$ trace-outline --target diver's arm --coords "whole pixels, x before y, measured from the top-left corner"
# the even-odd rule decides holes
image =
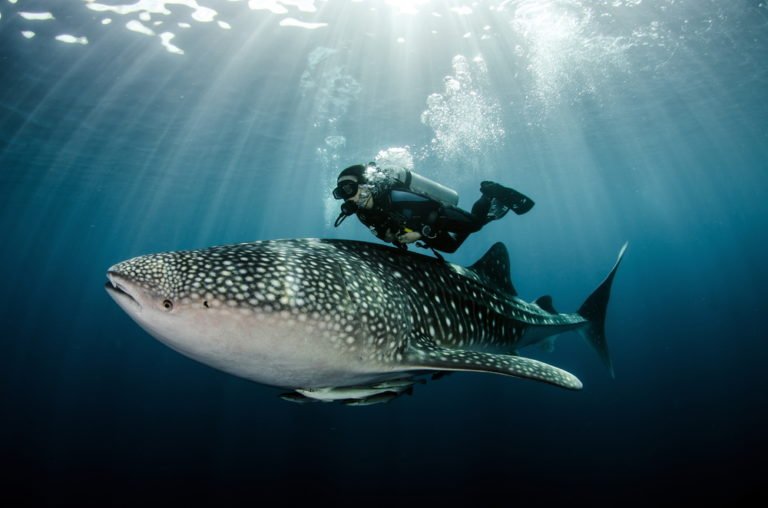
[[[393,224],[391,218],[374,222],[363,222],[375,236],[386,243],[391,243],[400,248],[404,247],[403,243],[410,243],[401,241],[398,234],[399,230],[397,229],[393,229]]]

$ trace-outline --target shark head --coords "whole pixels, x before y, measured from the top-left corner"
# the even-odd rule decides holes
[[[189,280],[182,267],[186,265],[183,253],[163,253],[137,257],[117,264],[109,268],[107,274],[108,281],[105,286],[108,293],[127,314],[155,337],[170,344],[182,344],[181,336],[187,333],[198,316],[197,310],[200,305],[207,305],[205,298],[206,291],[195,292]]]
[[[355,307],[346,290],[338,263],[332,258],[319,258],[298,244],[287,252],[284,244],[264,242],[139,256],[108,268],[106,290],[119,306],[144,329],[164,344],[193,359],[230,373],[275,386],[311,386],[334,382],[333,374],[346,363],[345,355],[353,354],[362,334]]]

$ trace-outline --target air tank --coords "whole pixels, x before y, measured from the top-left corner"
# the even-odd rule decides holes
[[[405,168],[392,168],[393,173],[396,180],[404,185],[405,188],[411,192],[431,199],[439,202],[444,205],[457,206],[459,199],[458,193],[452,189],[431,180]]]

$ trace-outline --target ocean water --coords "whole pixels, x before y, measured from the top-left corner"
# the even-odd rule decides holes
[[[307,496],[316,500],[400,498],[428,501],[496,499],[503,503],[595,502],[628,505],[646,501],[739,501],[757,492],[765,469],[767,408],[766,357],[768,178],[768,9],[762,0],[509,0],[501,2],[373,1],[237,1],[3,0],[0,4],[0,457],[0,498],[38,504],[151,504],[163,502],[254,503]],[[493,180],[517,188],[538,203],[530,213],[491,223],[446,259],[470,265],[498,240],[509,247],[514,285],[526,301],[549,293],[559,311],[574,311],[608,271],[625,240],[630,246],[615,280],[606,325],[616,375],[613,380],[592,349],[576,334],[561,335],[554,352],[520,351],[579,375],[585,386],[579,393],[503,376],[462,373],[417,386],[413,395],[370,407],[285,403],[280,390],[234,377],[186,358],[151,338],[114,304],[102,288],[109,265],[145,253],[276,238],[315,237],[376,241],[354,218],[334,229],[338,204],[329,196],[339,169],[378,156],[412,162],[416,171],[457,190],[466,209],[477,199],[480,180]]]

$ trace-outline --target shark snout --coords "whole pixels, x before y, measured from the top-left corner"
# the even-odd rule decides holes
[[[128,278],[122,275],[112,267],[107,272],[107,276],[108,282],[105,283],[105,288],[110,296],[120,305],[125,308],[127,304],[141,309],[142,307],[137,298],[137,288]]]

